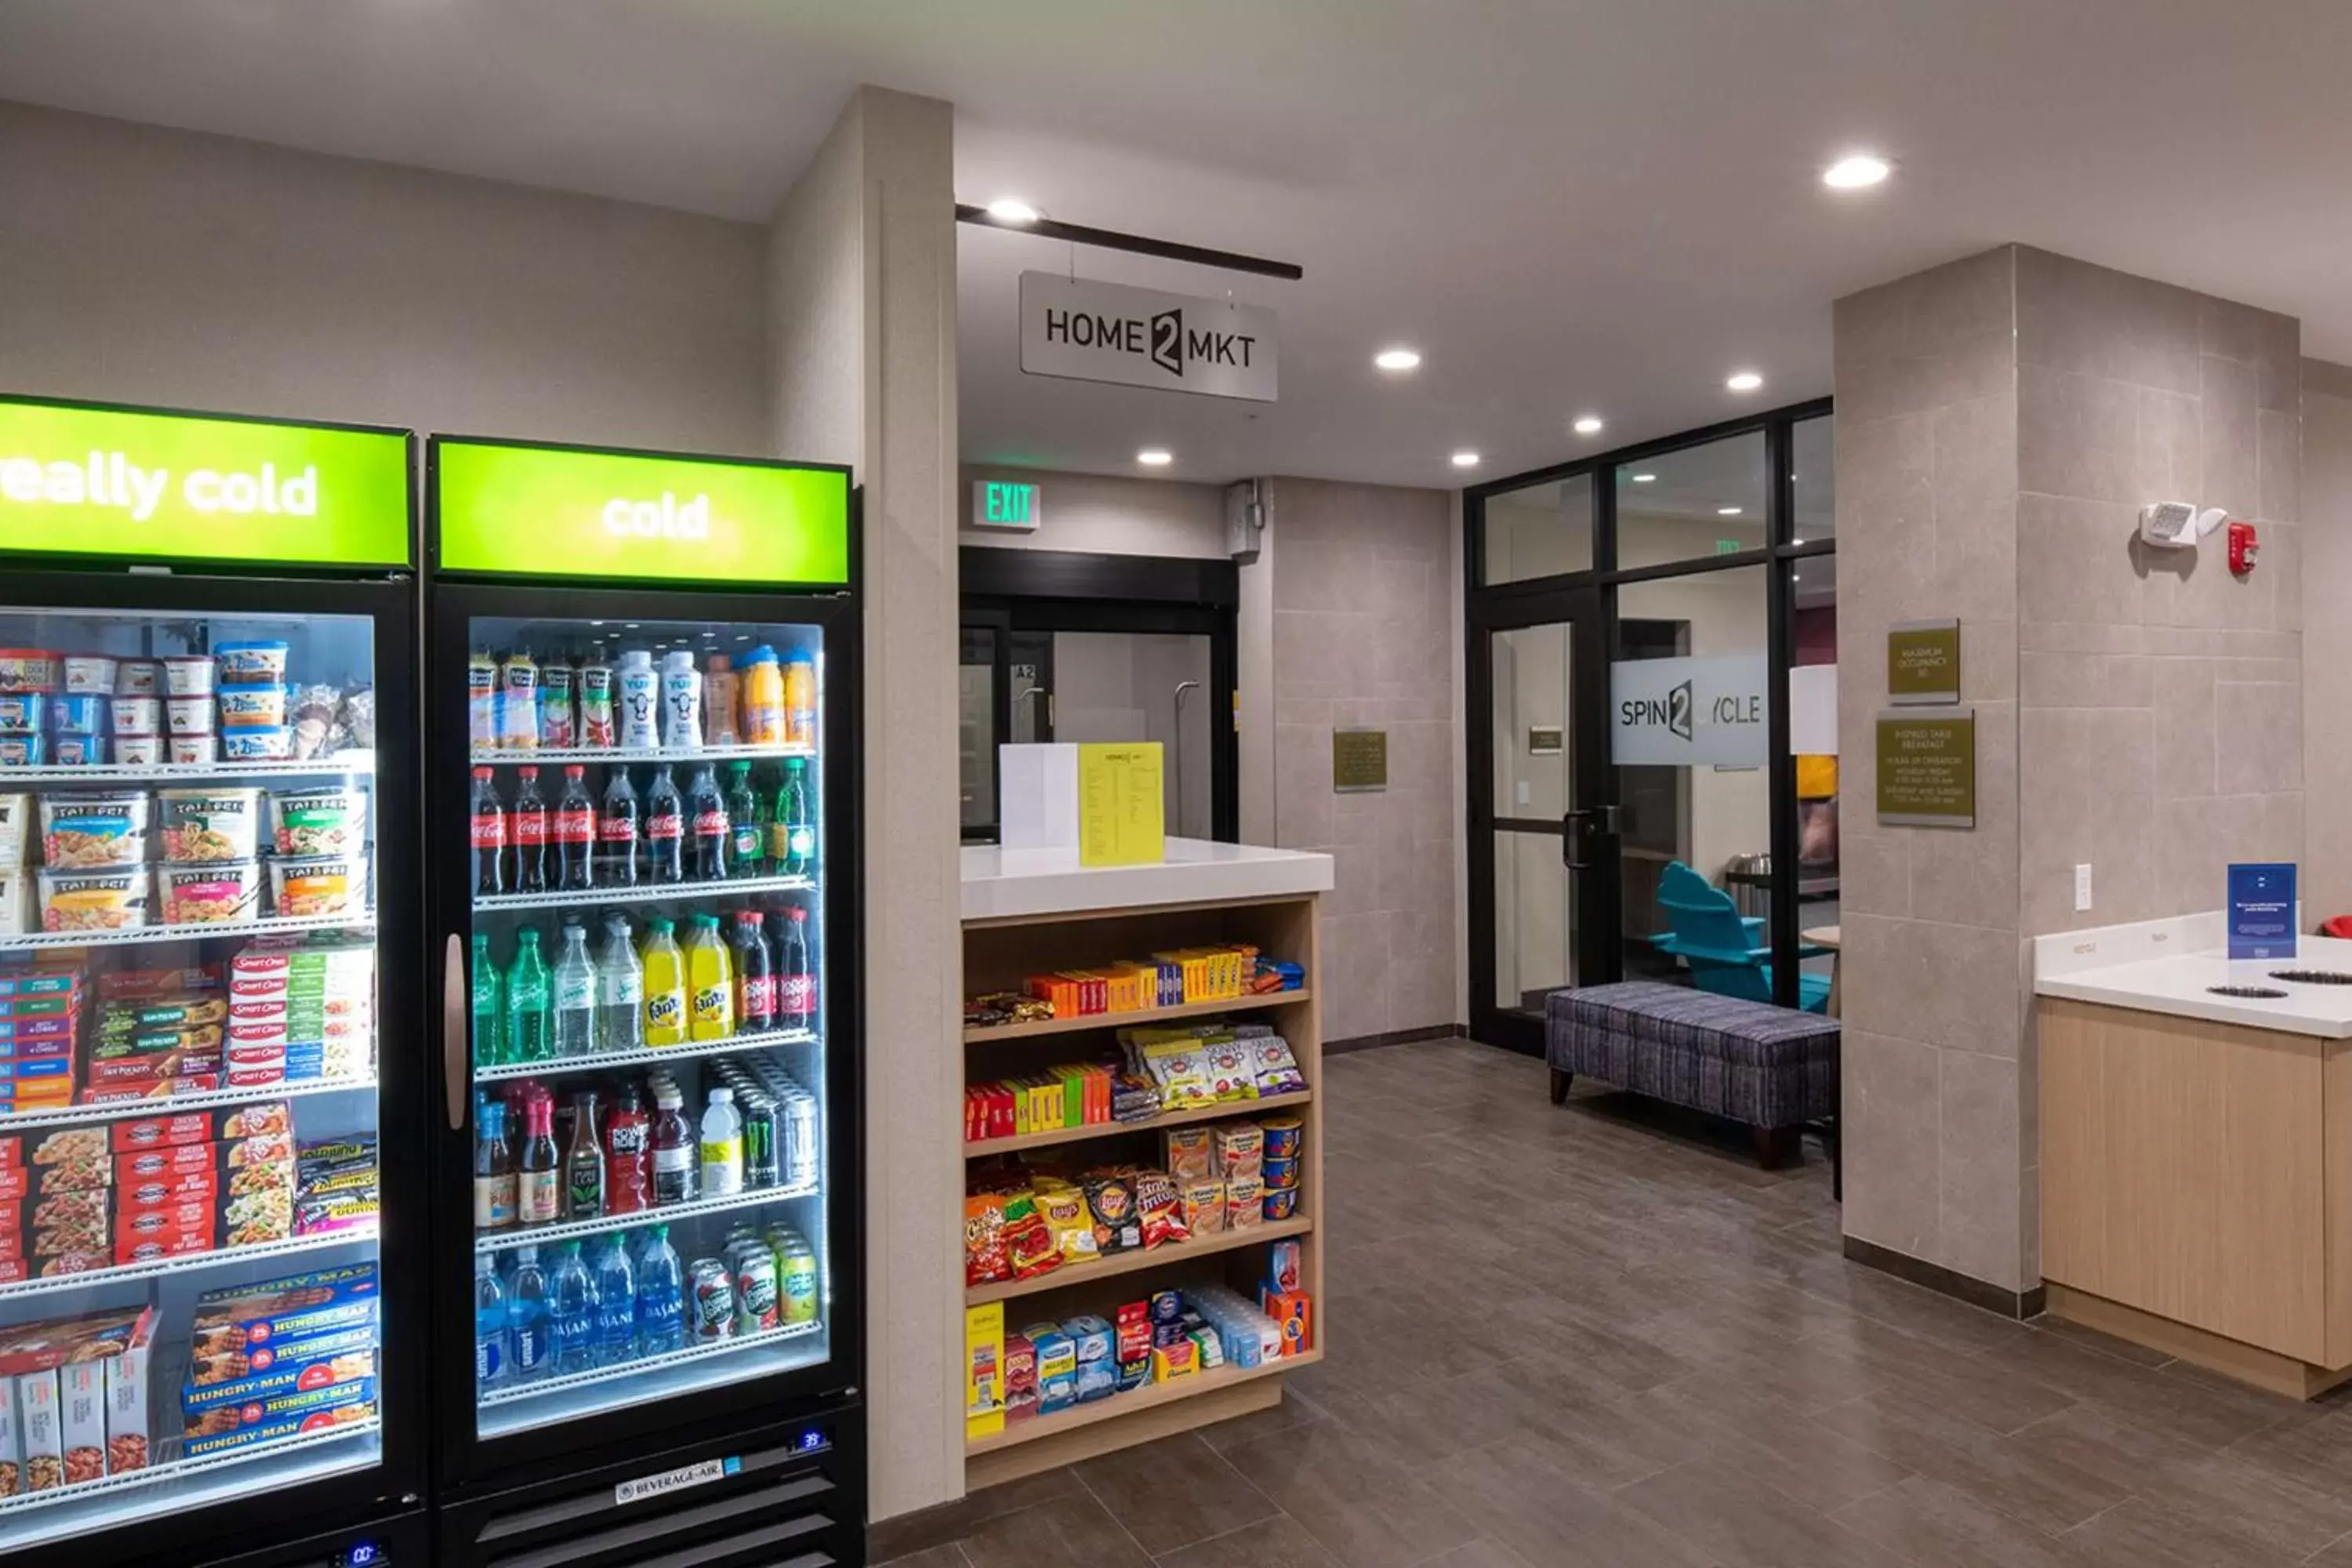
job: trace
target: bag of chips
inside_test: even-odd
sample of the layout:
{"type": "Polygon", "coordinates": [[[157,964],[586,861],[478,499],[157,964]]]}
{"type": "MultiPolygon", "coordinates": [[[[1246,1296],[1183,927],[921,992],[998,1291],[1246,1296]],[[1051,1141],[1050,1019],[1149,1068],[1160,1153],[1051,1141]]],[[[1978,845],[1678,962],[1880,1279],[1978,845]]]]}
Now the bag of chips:
{"type": "Polygon", "coordinates": [[[1307,1089],[1306,1081],[1286,1042],[1278,1036],[1268,1035],[1244,1042],[1252,1049],[1256,1091],[1261,1097],[1300,1092],[1307,1089]]]}
{"type": "Polygon", "coordinates": [[[1138,1221],[1132,1187],[1125,1178],[1114,1175],[1093,1175],[1081,1184],[1093,1219],[1098,1250],[1104,1255],[1138,1248],[1142,1245],[1141,1230],[1138,1221]]]}
{"type": "Polygon", "coordinates": [[[1037,1181],[1033,1188],[1037,1209],[1054,1240],[1063,1266],[1073,1266],[1097,1261],[1100,1256],[1092,1214],[1086,1197],[1079,1188],[1060,1179],[1047,1178],[1037,1181]]]}
{"type": "Polygon", "coordinates": [[[1226,1036],[1202,1041],[1199,1048],[1210,1100],[1226,1101],[1254,1099],[1258,1095],[1255,1052],[1250,1044],[1226,1036]]]}
{"type": "Polygon", "coordinates": [[[1171,1041],[1142,1047],[1144,1062],[1160,1090],[1162,1108],[1171,1110],[1189,1109],[1212,1102],[1213,1097],[1198,1041],[1171,1041]]]}
{"type": "Polygon", "coordinates": [[[1012,1277],[1019,1280],[1033,1278],[1058,1267],[1062,1258],[1050,1230],[1038,1214],[1033,1194],[1024,1190],[1004,1198],[1002,1237],[1012,1277]]]}
{"type": "Polygon", "coordinates": [[[1143,1246],[1147,1250],[1166,1243],[1188,1241],[1191,1236],[1175,1182],[1163,1171],[1140,1171],[1134,1179],[1134,1194],[1143,1246]]]}
{"type": "Polygon", "coordinates": [[[981,1193],[968,1195],[965,1207],[967,1287],[1003,1281],[1012,1278],[1011,1263],[1003,1243],[1004,1197],[997,1194],[981,1193]]]}

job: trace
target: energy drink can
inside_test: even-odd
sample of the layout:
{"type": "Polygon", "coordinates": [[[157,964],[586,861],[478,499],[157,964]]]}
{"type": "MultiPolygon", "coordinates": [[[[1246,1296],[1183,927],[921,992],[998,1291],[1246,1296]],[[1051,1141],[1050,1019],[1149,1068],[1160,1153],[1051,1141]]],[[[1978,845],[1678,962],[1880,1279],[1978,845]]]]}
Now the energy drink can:
{"type": "Polygon", "coordinates": [[[804,1091],[795,1091],[782,1098],[784,1182],[793,1187],[813,1187],[817,1184],[819,1161],[817,1116],[815,1100],[804,1091]]]}
{"type": "Polygon", "coordinates": [[[763,1091],[752,1091],[744,1110],[745,1184],[750,1189],[780,1186],[783,1180],[782,1151],[780,1146],[781,1119],[775,1100],[763,1091]]]}
{"type": "Polygon", "coordinates": [[[731,1271],[727,1265],[714,1258],[699,1258],[692,1266],[692,1335],[698,1342],[709,1342],[732,1337],[736,1331],[736,1298],[731,1271]]]}

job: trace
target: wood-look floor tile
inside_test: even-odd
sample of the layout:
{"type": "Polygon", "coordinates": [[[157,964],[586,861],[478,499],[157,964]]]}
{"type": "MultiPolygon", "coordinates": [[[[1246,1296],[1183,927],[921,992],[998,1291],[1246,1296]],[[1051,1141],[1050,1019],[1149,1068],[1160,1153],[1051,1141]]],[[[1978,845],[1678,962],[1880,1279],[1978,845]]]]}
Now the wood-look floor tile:
{"type": "Polygon", "coordinates": [[[983,1521],[959,1545],[971,1568],[1149,1568],[1150,1556],[1098,1501],[1090,1497],[1066,1497],[983,1521]]]}
{"type": "Polygon", "coordinates": [[[1512,1437],[1486,1448],[1454,1456],[1434,1468],[1433,1484],[1490,1537],[1498,1540],[1534,1564],[1600,1568],[1716,1568],[1718,1560],[1651,1515],[1623,1500],[1625,1493],[1606,1494],[1591,1489],[1560,1468],[1539,1445],[1512,1437]]]}
{"type": "Polygon", "coordinates": [[[1079,1479],[1117,1521],[1148,1552],[1158,1556],[1273,1516],[1278,1509],[1230,1464],[1193,1433],[1185,1433],[1081,1462],[1076,1468],[1079,1479]]]}
{"type": "Polygon", "coordinates": [[[1731,1468],[1709,1460],[1671,1469],[1623,1489],[1612,1496],[1725,1568],[1886,1568],[1883,1550],[1832,1521],[1828,1516],[1731,1468]]]}
{"type": "Polygon", "coordinates": [[[2096,1562],[2084,1548],[2032,1528],[1940,1481],[1916,1477],[1832,1513],[1832,1521],[1875,1542],[1894,1557],[1924,1568],[2090,1568],[2096,1562]]]}
{"type": "Polygon", "coordinates": [[[1468,1542],[1480,1535],[1478,1525],[1452,1505],[1425,1466],[1401,1461],[1383,1447],[1365,1440],[1337,1423],[1328,1423],[1255,1440],[1229,1451],[1229,1459],[1258,1489],[1350,1568],[1411,1568],[1431,1555],[1468,1542]]]}
{"type": "Polygon", "coordinates": [[[1914,1471],[1953,1487],[1977,1501],[2052,1533],[2081,1523],[2129,1497],[2127,1488],[2060,1460],[2029,1452],[2013,1441],[1948,1412],[1897,1394],[1858,1400],[1814,1415],[1809,1419],[1882,1454],[1914,1471]]]}
{"type": "Polygon", "coordinates": [[[1352,1568],[1327,1550],[1297,1520],[1280,1515],[1154,1559],[1157,1568],[1352,1568]]]}

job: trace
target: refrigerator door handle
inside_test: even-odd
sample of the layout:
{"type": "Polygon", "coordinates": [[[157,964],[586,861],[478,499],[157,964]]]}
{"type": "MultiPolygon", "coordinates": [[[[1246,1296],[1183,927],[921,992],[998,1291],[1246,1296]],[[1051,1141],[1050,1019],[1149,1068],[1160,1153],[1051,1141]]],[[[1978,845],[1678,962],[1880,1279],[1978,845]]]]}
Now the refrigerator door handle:
{"type": "Polygon", "coordinates": [[[452,1131],[461,1131],[465,1124],[467,1076],[464,1070],[469,996],[466,973],[464,939],[454,931],[448,936],[445,952],[444,996],[445,1088],[448,1125],[452,1131]]]}

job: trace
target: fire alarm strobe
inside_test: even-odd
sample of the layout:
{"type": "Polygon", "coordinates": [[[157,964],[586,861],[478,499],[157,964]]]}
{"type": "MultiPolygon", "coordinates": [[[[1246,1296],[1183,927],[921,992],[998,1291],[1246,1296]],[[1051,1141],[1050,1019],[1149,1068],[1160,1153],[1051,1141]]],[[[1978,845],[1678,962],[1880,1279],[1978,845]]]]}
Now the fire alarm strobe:
{"type": "Polygon", "coordinates": [[[2200,510],[2189,503],[2162,502],[2145,507],[2140,514],[2139,537],[2148,544],[2168,548],[2194,548],[2200,540],[2215,530],[2226,520],[2226,511],[2221,509],[2200,510]]]}
{"type": "Polygon", "coordinates": [[[2226,538],[2229,571],[2235,575],[2242,577],[2250,574],[2255,565],[2258,550],[2257,531],[2253,524],[2240,520],[2228,522],[2226,538]]]}

